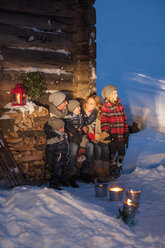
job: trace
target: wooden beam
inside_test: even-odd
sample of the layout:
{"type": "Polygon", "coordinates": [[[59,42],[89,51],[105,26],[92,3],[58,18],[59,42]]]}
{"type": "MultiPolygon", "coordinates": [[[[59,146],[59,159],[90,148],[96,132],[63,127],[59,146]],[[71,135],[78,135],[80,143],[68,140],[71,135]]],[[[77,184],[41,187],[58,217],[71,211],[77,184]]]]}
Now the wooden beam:
{"type": "Polygon", "coordinates": [[[25,27],[38,28],[38,29],[47,31],[51,32],[55,32],[59,30],[60,30],[63,32],[75,32],[76,30],[76,19],[71,18],[67,18],[60,20],[60,18],[57,18],[53,16],[48,16],[33,14],[29,14],[25,13],[23,14],[19,12],[9,11],[2,11],[1,9],[0,14],[0,23],[3,24],[12,25],[10,26],[25,27]],[[72,25],[69,24],[69,20],[70,22],[72,19],[72,25]]]}
{"type": "Polygon", "coordinates": [[[42,68],[53,69],[60,68],[64,70],[70,71],[74,71],[75,63],[75,59],[73,55],[68,56],[62,53],[49,52],[45,51],[31,50],[24,50],[12,48],[2,48],[1,50],[3,58],[4,58],[4,67],[7,68],[11,68],[16,67],[21,69],[21,67],[33,67],[42,68]]]}
{"type": "Polygon", "coordinates": [[[18,47],[18,46],[27,48],[34,47],[38,47],[56,50],[57,49],[63,49],[72,52],[74,51],[76,46],[75,45],[74,35],[70,33],[58,32],[55,33],[51,32],[38,32],[30,28],[15,27],[7,25],[1,24],[0,25],[0,47],[7,46],[9,46],[18,47]]]}
{"type": "Polygon", "coordinates": [[[11,0],[5,1],[7,0],[0,0],[0,9],[6,10],[10,10],[17,11],[25,13],[36,13],[46,15],[58,16],[73,17],[75,16],[76,7],[77,7],[75,3],[78,1],[76,0],[59,0],[61,1],[55,0],[46,0],[48,1],[42,0],[38,1],[30,0],[25,1],[19,0],[15,1],[11,0]]]}

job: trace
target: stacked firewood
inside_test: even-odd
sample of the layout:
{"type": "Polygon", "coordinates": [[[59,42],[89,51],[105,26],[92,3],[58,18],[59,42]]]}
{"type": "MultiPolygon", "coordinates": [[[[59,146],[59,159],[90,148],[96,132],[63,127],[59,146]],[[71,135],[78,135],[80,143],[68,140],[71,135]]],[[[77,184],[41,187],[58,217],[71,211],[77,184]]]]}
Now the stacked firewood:
{"type": "Polygon", "coordinates": [[[42,183],[45,179],[49,179],[50,176],[48,171],[45,168],[45,153],[46,139],[44,131],[44,125],[48,118],[48,110],[43,107],[39,107],[35,106],[35,110],[31,113],[29,111],[13,113],[9,112],[5,112],[5,114],[1,115],[0,124],[0,128],[3,129],[1,123],[7,122],[11,119],[14,119],[13,124],[9,132],[5,132],[4,137],[18,165],[22,170],[25,176],[29,183],[34,184],[38,184],[42,183]],[[7,120],[4,116],[8,116],[7,120]]]}

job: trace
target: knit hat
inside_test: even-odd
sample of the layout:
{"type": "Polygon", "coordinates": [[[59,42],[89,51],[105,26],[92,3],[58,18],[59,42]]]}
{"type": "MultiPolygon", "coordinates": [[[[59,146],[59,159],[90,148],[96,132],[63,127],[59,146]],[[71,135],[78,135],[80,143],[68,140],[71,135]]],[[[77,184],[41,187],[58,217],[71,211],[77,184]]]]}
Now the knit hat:
{"type": "Polygon", "coordinates": [[[55,117],[50,117],[48,120],[48,124],[54,129],[52,130],[57,130],[57,131],[61,129],[61,128],[65,126],[65,122],[61,119],[59,119],[55,117]]]}
{"type": "Polygon", "coordinates": [[[53,93],[49,96],[49,101],[51,104],[52,102],[54,106],[57,107],[66,99],[66,97],[65,93],[62,92],[62,91],[58,91],[53,93]]]}
{"type": "Polygon", "coordinates": [[[102,98],[104,99],[109,97],[111,93],[115,90],[117,90],[117,88],[113,85],[108,85],[104,87],[101,93],[102,98]]]}
{"type": "Polygon", "coordinates": [[[68,109],[71,113],[72,112],[74,111],[76,107],[80,105],[80,102],[77,100],[70,100],[68,104],[68,109]]]}

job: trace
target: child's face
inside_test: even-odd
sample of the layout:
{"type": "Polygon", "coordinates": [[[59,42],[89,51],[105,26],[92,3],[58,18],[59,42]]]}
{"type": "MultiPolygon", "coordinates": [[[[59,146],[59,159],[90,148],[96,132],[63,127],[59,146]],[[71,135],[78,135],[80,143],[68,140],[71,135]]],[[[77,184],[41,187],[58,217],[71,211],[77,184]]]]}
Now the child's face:
{"type": "Polygon", "coordinates": [[[79,104],[74,110],[73,113],[77,115],[79,115],[81,111],[81,108],[79,104]]]}
{"type": "Polygon", "coordinates": [[[89,111],[93,111],[96,106],[94,99],[90,98],[89,98],[86,104],[86,109],[89,111]]]}
{"type": "Polygon", "coordinates": [[[116,101],[117,101],[118,95],[117,90],[114,90],[113,93],[113,100],[116,101]]]}
{"type": "Polygon", "coordinates": [[[60,129],[58,130],[62,133],[64,133],[64,126],[60,129]]]}

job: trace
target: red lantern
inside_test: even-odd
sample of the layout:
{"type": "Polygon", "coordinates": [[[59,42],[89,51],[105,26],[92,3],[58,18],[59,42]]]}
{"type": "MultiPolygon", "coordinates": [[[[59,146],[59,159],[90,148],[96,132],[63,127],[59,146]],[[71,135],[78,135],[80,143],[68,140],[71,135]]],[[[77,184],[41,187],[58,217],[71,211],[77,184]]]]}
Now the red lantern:
{"type": "Polygon", "coordinates": [[[12,89],[11,93],[12,101],[12,105],[15,106],[22,106],[26,104],[26,90],[27,89],[23,88],[23,84],[17,84],[16,83],[15,88],[12,89]]]}

